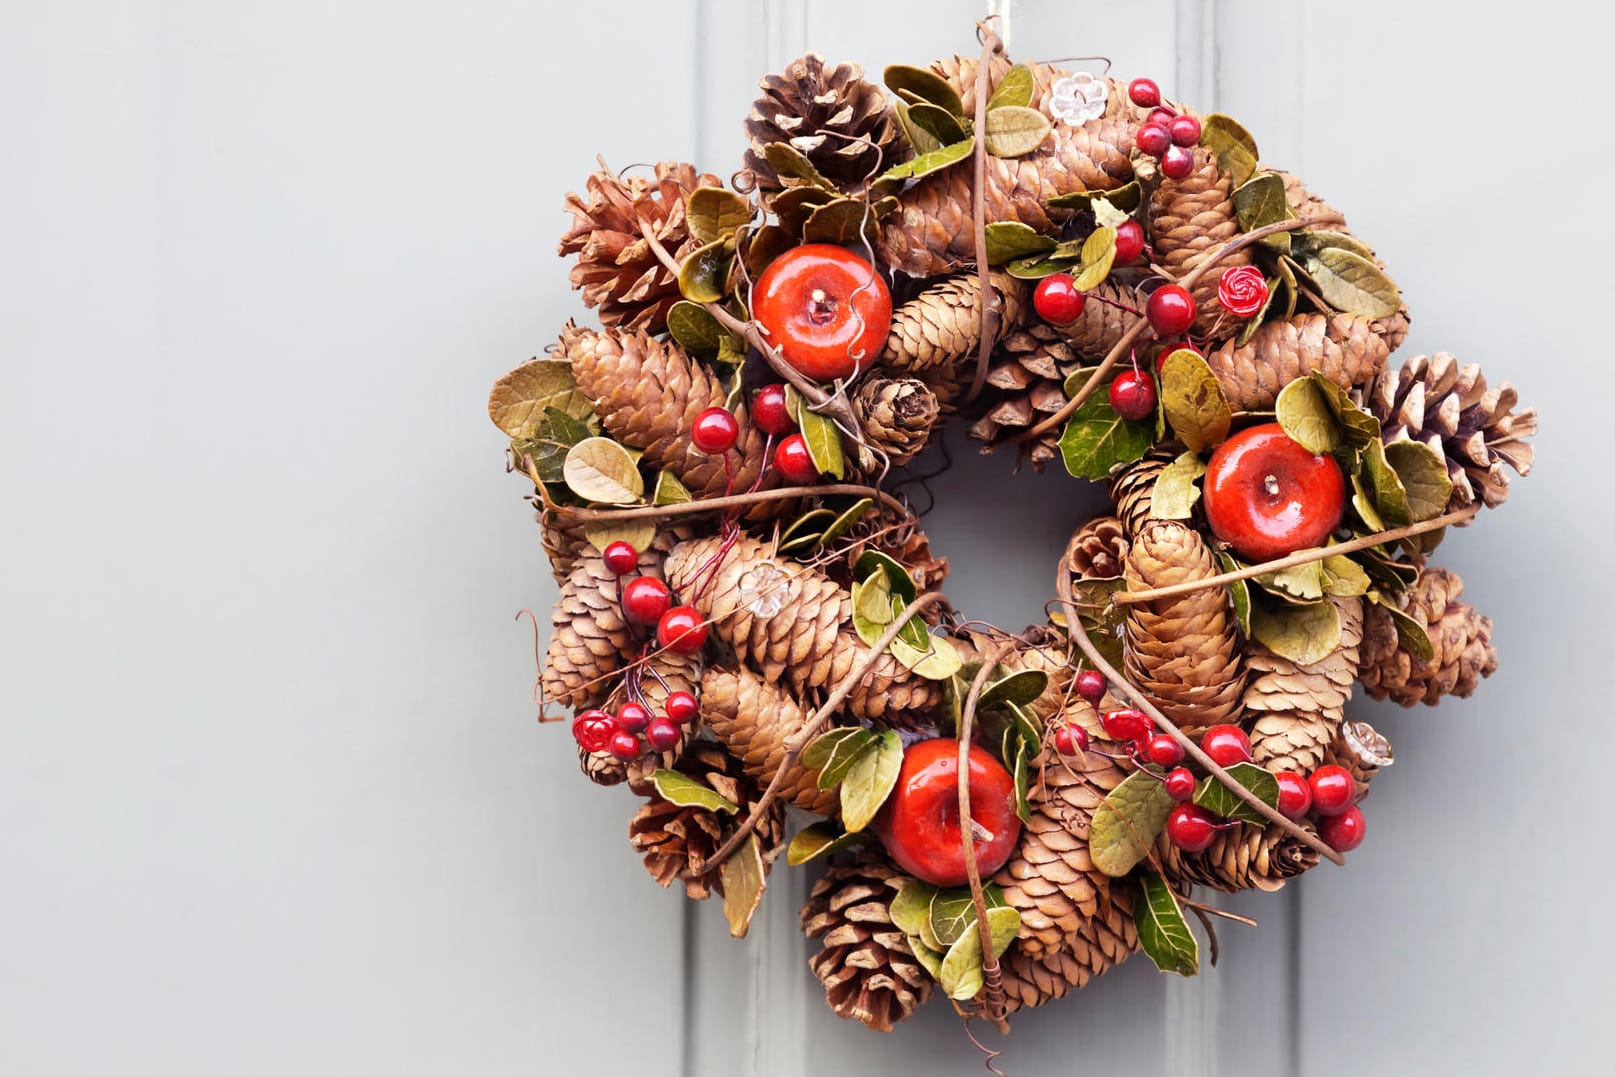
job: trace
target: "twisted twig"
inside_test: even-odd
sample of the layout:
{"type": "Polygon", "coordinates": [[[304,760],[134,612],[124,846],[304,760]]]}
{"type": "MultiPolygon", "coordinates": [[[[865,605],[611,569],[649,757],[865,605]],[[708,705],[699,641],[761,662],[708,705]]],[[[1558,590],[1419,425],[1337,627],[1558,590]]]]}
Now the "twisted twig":
{"type": "Polygon", "coordinates": [[[987,254],[985,227],[986,146],[985,142],[988,77],[992,57],[1003,48],[1000,38],[983,20],[977,24],[978,36],[983,45],[975,80],[975,142],[973,148],[973,180],[972,199],[973,225],[979,293],[978,298],[980,337],[974,376],[965,398],[966,402],[974,400],[983,388],[988,369],[988,363],[1000,316],[993,298],[987,254]]]}
{"type": "Polygon", "coordinates": [[[969,788],[969,751],[976,708],[988,677],[1004,655],[1012,649],[1012,643],[1003,642],[982,656],[982,664],[973,681],[963,706],[958,731],[958,779],[957,783],[962,852],[967,879],[976,913],[981,949],[985,998],[981,1015],[1005,1031],[1003,1012],[1005,1000],[999,964],[994,954],[985,898],[974,848],[975,838],[969,788]]]}

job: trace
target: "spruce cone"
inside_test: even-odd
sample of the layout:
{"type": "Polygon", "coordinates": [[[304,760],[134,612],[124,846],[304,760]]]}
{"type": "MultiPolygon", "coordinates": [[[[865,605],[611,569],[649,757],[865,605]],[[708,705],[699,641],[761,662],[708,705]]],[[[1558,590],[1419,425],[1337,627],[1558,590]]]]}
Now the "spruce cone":
{"type": "Polygon", "coordinates": [[[1272,771],[1289,770],[1305,776],[1317,766],[1337,732],[1357,673],[1363,618],[1363,599],[1354,597],[1333,599],[1341,622],[1341,642],[1334,652],[1315,664],[1300,666],[1253,641],[1248,642],[1245,658],[1250,677],[1243,701],[1250,732],[1254,762],[1272,771]]]}
{"type": "MultiPolygon", "coordinates": [[[[713,893],[724,894],[719,866],[708,868],[707,863],[739,821],[747,818],[761,792],[743,775],[739,762],[716,745],[698,743],[688,750],[675,768],[740,806],[733,816],[695,807],[679,807],[650,791],[647,799],[629,823],[629,842],[642,856],[646,868],[662,887],[669,887],[675,879],[683,882],[688,897],[701,900],[713,893]]],[[[761,819],[755,831],[765,852],[779,844],[784,834],[784,807],[777,801],[761,819]]],[[[770,859],[764,855],[765,871],[770,859]]]]}
{"type": "MultiPolygon", "coordinates": [[[[937,367],[954,367],[967,360],[973,362],[980,345],[982,330],[979,274],[972,272],[955,275],[930,286],[894,311],[881,363],[894,370],[920,372],[937,367]]],[[[992,301],[999,313],[998,334],[1000,339],[1020,325],[1027,308],[1027,285],[1001,270],[991,270],[989,279],[994,293],[992,301]]]]}
{"type": "Polygon", "coordinates": [[[1050,1000],[1063,997],[1073,988],[1081,988],[1094,978],[1127,959],[1139,947],[1132,911],[1131,884],[1119,882],[1113,891],[1114,900],[1103,915],[1084,922],[1065,948],[1033,959],[1016,944],[1007,951],[1001,963],[1008,1012],[1040,1005],[1050,1000]]]}
{"type": "MultiPolygon", "coordinates": [[[[1166,879],[1181,884],[1201,884],[1225,893],[1253,889],[1269,892],[1281,889],[1286,880],[1317,865],[1320,854],[1274,824],[1261,829],[1245,824],[1218,833],[1209,848],[1197,853],[1185,853],[1162,832],[1155,849],[1166,879]]],[[[1300,822],[1302,827],[1312,830],[1310,823],[1300,822]]]]}
{"type": "MultiPolygon", "coordinates": [[[[590,549],[578,559],[562,586],[552,615],[553,631],[542,675],[543,698],[575,710],[599,705],[611,691],[609,676],[633,658],[637,645],[635,632],[623,617],[617,594],[619,578],[606,567],[598,552],[590,549]]],[[[652,549],[639,553],[639,573],[660,579],[662,554],[652,549]]]]}
{"type": "MultiPolygon", "coordinates": [[[[1063,194],[1114,189],[1132,180],[1131,154],[1135,129],[1145,113],[1129,102],[1125,84],[1108,79],[1107,111],[1100,118],[1076,127],[1055,119],[1051,134],[1036,151],[1015,159],[986,156],[985,214],[988,222],[1019,221],[1042,233],[1053,233],[1072,211],[1047,209],[1048,201],[1063,194]]],[[[973,163],[968,159],[918,181],[900,196],[900,209],[885,220],[879,254],[894,268],[918,277],[940,276],[976,260],[972,207],[973,163]]],[[[967,116],[974,107],[977,59],[957,58],[932,64],[933,69],[960,90],[967,116]]],[[[1044,64],[1031,64],[1035,85],[1031,106],[1046,112],[1051,85],[1067,73],[1044,64]]],[[[988,88],[990,94],[1011,64],[1000,54],[991,63],[988,88]]]]}
{"type": "Polygon", "coordinates": [[[1371,780],[1377,771],[1394,763],[1394,753],[1389,741],[1370,724],[1362,721],[1351,721],[1341,725],[1334,740],[1328,745],[1322,763],[1342,766],[1352,775],[1356,792],[1356,801],[1362,801],[1367,797],[1371,780]]]}
{"type": "MultiPolygon", "coordinates": [[[[747,669],[708,668],[701,682],[701,717],[733,756],[739,759],[748,777],[765,789],[784,760],[792,742],[809,717],[795,700],[777,684],[766,682],[747,669]]],[[[780,796],[800,808],[826,817],[838,811],[838,791],[818,788],[818,772],[796,763],[789,767],[780,787],[780,796]]]]}
{"type": "MultiPolygon", "coordinates": [[[[815,570],[795,562],[774,557],[764,543],[742,535],[712,573],[696,577],[719,557],[722,540],[715,536],[680,543],[667,558],[667,582],[712,623],[712,631],[772,684],[784,680],[800,700],[810,688],[834,689],[870,652],[851,626],[851,598],[847,591],[815,570]]],[[[900,727],[922,719],[941,701],[940,685],[914,674],[889,654],[883,654],[847,697],[846,711],[860,718],[900,727]]]]}
{"type": "Polygon", "coordinates": [[[872,373],[860,381],[852,393],[852,406],[864,438],[870,444],[857,446],[859,469],[868,474],[878,473],[888,466],[899,467],[907,463],[924,448],[931,430],[937,423],[940,410],[937,398],[924,382],[913,378],[895,379],[872,373]]]}
{"type": "Polygon", "coordinates": [[[1442,568],[1425,568],[1413,589],[1398,601],[1401,607],[1425,628],[1435,651],[1431,662],[1419,662],[1400,647],[1392,616],[1374,604],[1366,607],[1359,676],[1365,690],[1375,699],[1389,698],[1406,707],[1421,702],[1433,705],[1444,695],[1470,696],[1480,678],[1489,676],[1497,667],[1497,655],[1490,642],[1492,621],[1458,599],[1464,587],[1457,574],[1442,568]]]}
{"type": "Polygon", "coordinates": [[[622,180],[605,169],[587,179],[587,200],[571,192],[564,207],[574,216],[573,224],[560,240],[558,254],[579,256],[569,276],[574,289],[582,289],[585,305],[596,308],[601,324],[655,334],[665,330],[667,311],[681,298],[675,273],[662,264],[640,231],[640,220],[677,261],[696,245],[687,232],[684,202],[689,192],[700,186],[723,186],[718,176],[697,173],[693,165],[663,161],[655,166],[655,180],[638,175],[622,180]]]}
{"type": "MultiPolygon", "coordinates": [[[[1125,627],[1125,665],[1129,678],[1186,734],[1194,735],[1213,725],[1234,720],[1239,710],[1245,680],[1236,625],[1227,608],[1227,594],[1221,586],[1129,606],[1125,627]]],[[[1124,572],[1129,590],[1138,591],[1204,579],[1218,574],[1214,559],[1199,534],[1177,521],[1151,520],[1134,537],[1124,572]]]]}
{"type": "Polygon", "coordinates": [[[1140,459],[1113,472],[1110,493],[1125,536],[1135,537],[1146,522],[1153,518],[1151,514],[1152,494],[1155,482],[1160,473],[1176,457],[1169,451],[1154,449],[1140,459]]]}
{"type": "Polygon", "coordinates": [[[800,916],[802,930],[809,939],[823,939],[823,950],[808,961],[811,969],[825,986],[828,1005],[840,1017],[858,1020],[876,1031],[888,1031],[930,998],[934,982],[914,957],[903,932],[891,923],[889,905],[907,878],[897,873],[879,852],[866,852],[854,861],[832,864],[824,876],[815,883],[800,916]]]}
{"type": "Polygon", "coordinates": [[[1070,563],[1076,577],[1090,579],[1108,579],[1121,576],[1129,548],[1120,520],[1113,516],[1093,518],[1079,530],[1075,547],[1071,552],[1070,563]]]}
{"type": "MultiPolygon", "coordinates": [[[[624,445],[643,450],[645,464],[674,473],[697,499],[720,496],[731,486],[724,464],[726,456],[733,470],[732,489],[747,490],[764,471],[762,489],[778,485],[778,470],[769,468],[764,449],[767,436],[752,424],[746,409],[735,410],[739,431],[734,452],[721,457],[696,450],[689,436],[695,417],[708,407],[724,406],[727,394],[716,374],[690,357],[674,343],[654,340],[642,332],[593,331],[567,325],[557,350],[571,362],[579,390],[589,399],[605,430],[624,445]]],[[[764,502],[755,507],[750,519],[763,519],[784,509],[783,502],[764,502]]]]}
{"type": "Polygon", "coordinates": [[[864,79],[863,67],[850,62],[827,66],[821,53],[811,52],[789,63],[783,72],[766,76],[758,83],[762,94],[753,104],[744,125],[750,144],[744,159],[765,202],[774,194],[798,182],[780,176],[766,158],[766,147],[773,143],[786,143],[807,158],[824,177],[844,191],[851,191],[912,155],[891,112],[884,88],[864,79]]]}
{"type": "Polygon", "coordinates": [[[550,561],[553,575],[557,584],[563,584],[580,556],[589,548],[589,542],[584,524],[575,520],[571,520],[546,508],[540,508],[534,516],[540,526],[542,545],[550,561]]]}
{"type": "Polygon", "coordinates": [[[1502,504],[1508,495],[1510,468],[1521,477],[1529,474],[1533,461],[1533,447],[1526,439],[1537,433],[1537,412],[1533,407],[1516,411],[1517,393],[1507,382],[1490,391],[1478,365],[1460,366],[1453,355],[1441,351],[1433,356],[1416,356],[1396,371],[1382,370],[1364,391],[1365,405],[1380,419],[1385,442],[1408,439],[1425,442],[1445,460],[1453,487],[1446,511],[1463,508],[1479,500],[1488,508],[1502,504]]]}
{"type": "MultiPolygon", "coordinates": [[[[693,721],[680,726],[680,739],[672,748],[660,753],[648,752],[633,762],[625,762],[607,751],[589,752],[579,747],[580,768],[596,784],[611,786],[627,779],[636,792],[642,791],[644,784],[655,770],[673,767],[693,737],[699,732],[700,723],[693,721]]],[[[684,691],[700,697],[702,682],[702,661],[699,655],[688,655],[661,649],[648,658],[644,672],[638,676],[640,700],[654,714],[664,714],[667,697],[674,691],[684,691]]],[[[604,706],[613,714],[629,699],[627,677],[612,692],[604,706]]]]}
{"type": "MultiPolygon", "coordinates": [[[[1065,380],[1082,362],[1073,346],[1063,339],[1058,329],[1040,320],[1001,339],[986,377],[985,411],[968,430],[969,436],[984,443],[983,452],[988,452],[1003,441],[1059,410],[1068,401],[1063,388],[1065,380]]],[[[1058,442],[1061,430],[1057,427],[1028,442],[1025,448],[1033,467],[1040,471],[1047,462],[1059,456],[1058,442]]],[[[1098,303],[1084,306],[1085,314],[1098,303]]]]}
{"type": "MultiPolygon", "coordinates": [[[[1232,197],[1232,178],[1223,172],[1209,149],[1191,148],[1196,168],[1181,181],[1163,176],[1148,205],[1149,234],[1158,262],[1177,280],[1241,233],[1232,197]]],[[[1222,259],[1204,274],[1191,290],[1197,304],[1196,328],[1203,334],[1226,315],[1216,298],[1222,271],[1251,262],[1249,247],[1222,259]]]]}
{"type": "Polygon", "coordinates": [[[1372,331],[1372,323],[1357,315],[1308,313],[1262,325],[1244,346],[1230,340],[1207,356],[1207,362],[1217,376],[1233,408],[1245,410],[1271,409],[1283,387],[1296,378],[1317,371],[1345,389],[1366,382],[1380,372],[1390,352],[1384,340],[1372,331]]]}

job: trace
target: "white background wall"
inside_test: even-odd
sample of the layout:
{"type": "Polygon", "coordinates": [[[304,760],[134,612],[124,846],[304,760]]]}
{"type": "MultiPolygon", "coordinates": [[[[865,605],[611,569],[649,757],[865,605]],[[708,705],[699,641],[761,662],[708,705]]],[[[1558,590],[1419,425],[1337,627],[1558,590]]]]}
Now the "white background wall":
{"type": "MultiPolygon", "coordinates": [[[[36,1075],[979,1072],[980,1062],[942,1005],[884,1038],[828,1016],[793,926],[804,874],[781,872],[750,943],[730,943],[717,912],[654,888],[622,839],[632,798],[578,779],[564,729],[533,724],[531,637],[512,613],[554,598],[518,481],[500,474],[501,441],[482,413],[491,379],[544,346],[577,306],[553,251],[561,201],[602,152],[614,165],[681,156],[724,174],[736,166],[754,77],[809,45],[872,68],[972,49],[977,4],[711,0],[568,7],[502,0],[287,0],[271,5],[195,0],[0,0],[0,685],[0,1073],[36,1075]]],[[[1417,713],[1360,705],[1394,739],[1400,760],[1368,805],[1373,836],[1345,872],[1323,867],[1280,896],[1239,902],[1263,927],[1224,933],[1224,966],[1192,983],[1161,977],[1140,962],[1018,1022],[1004,1061],[1014,1073],[1594,1073],[1611,956],[1603,780],[1610,498],[1595,468],[1608,460],[1608,144],[1600,117],[1609,16],[1580,3],[1026,2],[1016,11],[1014,46],[1026,58],[1108,51],[1123,76],[1150,72],[1187,99],[1243,117],[1272,163],[1293,167],[1348,214],[1396,271],[1416,314],[1406,354],[1446,347],[1515,381],[1544,414],[1538,471],[1500,511],[1441,550],[1496,626],[1504,667],[1473,700],[1417,713]]],[[[976,460],[964,444],[933,534],[955,563],[959,605],[1008,625],[1037,618],[1059,540],[1092,509],[1091,494],[1059,476],[1004,478],[1008,459],[976,460]],[[1014,533],[983,522],[1029,506],[1033,516],[1014,533]]]]}

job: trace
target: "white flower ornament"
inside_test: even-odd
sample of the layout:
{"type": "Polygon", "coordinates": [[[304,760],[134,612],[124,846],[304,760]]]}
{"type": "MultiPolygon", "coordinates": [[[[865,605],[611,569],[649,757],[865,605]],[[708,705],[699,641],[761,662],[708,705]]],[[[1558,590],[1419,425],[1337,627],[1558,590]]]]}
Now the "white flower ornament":
{"type": "Polygon", "coordinates": [[[1052,86],[1049,101],[1049,110],[1054,117],[1074,126],[1084,124],[1104,115],[1108,94],[1108,84],[1106,80],[1085,72],[1059,78],[1052,86]]]}

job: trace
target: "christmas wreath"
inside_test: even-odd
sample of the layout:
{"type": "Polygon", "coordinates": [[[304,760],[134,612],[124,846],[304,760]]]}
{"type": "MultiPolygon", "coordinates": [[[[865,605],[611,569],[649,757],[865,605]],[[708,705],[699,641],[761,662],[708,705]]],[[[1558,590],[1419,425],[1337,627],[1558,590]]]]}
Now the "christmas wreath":
{"type": "Polygon", "coordinates": [[[823,947],[810,961],[836,1013],[887,1030],[940,988],[963,1013],[993,1020],[1061,996],[1140,950],[1164,970],[1193,975],[1212,910],[1192,890],[1269,890],[1364,840],[1363,797],[1393,754],[1383,734],[1343,713],[1354,686],[1408,706],[1468,693],[1496,667],[1489,620],[1461,601],[1462,581],[1428,561],[1444,532],[1505,501],[1511,473],[1528,473],[1536,413],[1445,352],[1387,365],[1409,328],[1406,305],[1373,250],[1295,176],[1263,165],[1251,134],[1225,114],[1198,115],[1139,80],[1010,62],[985,24],[982,56],[885,69],[884,87],[812,53],[767,78],[743,126],[750,143],[729,185],[686,164],[595,174],[565,204],[573,219],[559,246],[600,328],[567,324],[554,348],[497,381],[489,405],[517,471],[533,481],[542,539],[559,584],[540,702],[568,709],[583,773],[641,796],[628,839],[658,883],[721,898],[733,934],[744,935],[775,860],[826,862],[800,920],[823,947]],[[1016,634],[962,618],[940,591],[948,571],[904,496],[905,466],[956,415],[981,443],[1109,485],[1114,513],[1085,523],[1058,561],[1047,621],[1016,634]],[[815,818],[787,840],[788,807],[815,818]]]}

